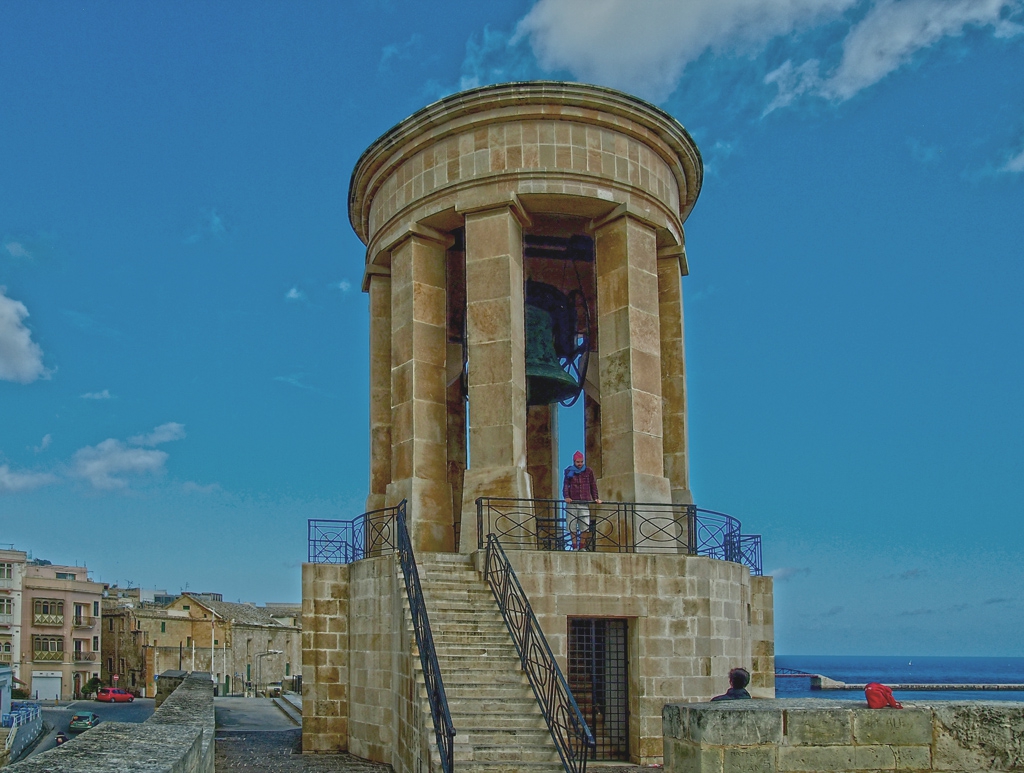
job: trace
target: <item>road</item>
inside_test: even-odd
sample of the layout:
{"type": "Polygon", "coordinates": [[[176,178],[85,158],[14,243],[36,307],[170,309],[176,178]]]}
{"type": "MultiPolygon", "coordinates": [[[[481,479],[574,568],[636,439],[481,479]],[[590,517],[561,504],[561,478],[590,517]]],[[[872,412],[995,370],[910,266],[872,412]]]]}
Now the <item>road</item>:
{"type": "Polygon", "coordinates": [[[72,743],[77,734],[69,733],[69,723],[72,716],[78,712],[91,711],[99,716],[101,722],[112,721],[135,723],[145,722],[154,712],[154,699],[139,698],[131,703],[104,703],[88,700],[73,701],[55,706],[42,706],[43,718],[47,731],[41,741],[36,744],[29,754],[21,757],[19,761],[26,759],[56,746],[56,733],[61,731],[68,735],[72,743]]]}
{"type": "Polygon", "coordinates": [[[270,698],[248,698],[218,697],[214,699],[216,726],[217,730],[238,731],[272,731],[291,730],[295,728],[295,724],[270,698]]]}

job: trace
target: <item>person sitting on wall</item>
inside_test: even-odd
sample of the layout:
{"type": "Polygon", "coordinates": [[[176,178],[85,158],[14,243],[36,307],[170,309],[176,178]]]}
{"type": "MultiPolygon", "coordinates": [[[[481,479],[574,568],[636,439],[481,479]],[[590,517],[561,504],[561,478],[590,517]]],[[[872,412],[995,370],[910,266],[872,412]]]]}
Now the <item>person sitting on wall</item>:
{"type": "Polygon", "coordinates": [[[573,456],[573,464],[565,469],[563,480],[563,496],[566,503],[566,519],[573,550],[589,550],[590,526],[590,512],[589,503],[601,504],[598,493],[596,479],[592,470],[585,466],[583,453],[577,450],[573,456]]]}
{"type": "Polygon", "coordinates": [[[725,694],[714,697],[710,700],[717,701],[751,699],[749,692],[745,689],[750,680],[750,675],[748,671],[742,668],[734,668],[729,673],[730,688],[725,694]]]}

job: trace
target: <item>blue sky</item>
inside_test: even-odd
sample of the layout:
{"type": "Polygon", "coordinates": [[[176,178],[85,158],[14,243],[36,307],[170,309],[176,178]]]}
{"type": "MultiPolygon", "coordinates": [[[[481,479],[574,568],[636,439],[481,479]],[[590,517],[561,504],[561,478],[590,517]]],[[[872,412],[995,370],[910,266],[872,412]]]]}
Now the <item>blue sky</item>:
{"type": "Polygon", "coordinates": [[[367,302],[358,290],[364,251],[347,224],[347,184],[358,154],[391,125],[438,97],[470,86],[530,77],[581,80],[621,88],[658,103],[688,127],[705,155],[706,184],[687,224],[690,276],[684,280],[693,488],[698,505],[731,513],[764,537],[765,568],[775,574],[778,653],[1022,655],[1024,415],[1021,399],[1024,259],[1024,1],[1012,0],[693,0],[638,5],[600,0],[436,4],[354,1],[342,3],[3,3],[0,11],[0,540],[56,562],[87,564],[101,581],[224,593],[230,600],[298,601],[307,517],[347,518],[360,512],[367,485],[367,302]]]}

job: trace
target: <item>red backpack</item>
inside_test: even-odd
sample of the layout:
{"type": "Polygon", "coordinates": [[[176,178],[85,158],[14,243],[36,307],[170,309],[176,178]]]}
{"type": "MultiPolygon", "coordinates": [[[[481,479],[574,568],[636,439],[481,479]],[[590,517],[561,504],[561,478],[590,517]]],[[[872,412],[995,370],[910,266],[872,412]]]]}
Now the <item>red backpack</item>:
{"type": "Polygon", "coordinates": [[[876,709],[890,707],[899,709],[903,708],[902,704],[895,700],[892,690],[885,685],[878,683],[870,683],[865,686],[865,694],[869,708],[876,709]]]}

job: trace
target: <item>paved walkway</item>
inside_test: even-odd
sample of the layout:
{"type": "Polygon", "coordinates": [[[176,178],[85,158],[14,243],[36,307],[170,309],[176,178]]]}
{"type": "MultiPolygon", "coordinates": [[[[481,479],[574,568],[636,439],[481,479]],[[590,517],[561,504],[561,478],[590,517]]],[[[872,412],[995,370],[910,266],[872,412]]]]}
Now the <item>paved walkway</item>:
{"type": "Polygon", "coordinates": [[[301,729],[273,731],[232,731],[216,730],[216,759],[215,768],[217,772],[241,770],[292,773],[392,773],[392,768],[387,765],[368,762],[347,754],[327,755],[301,755],[301,729]]]}

